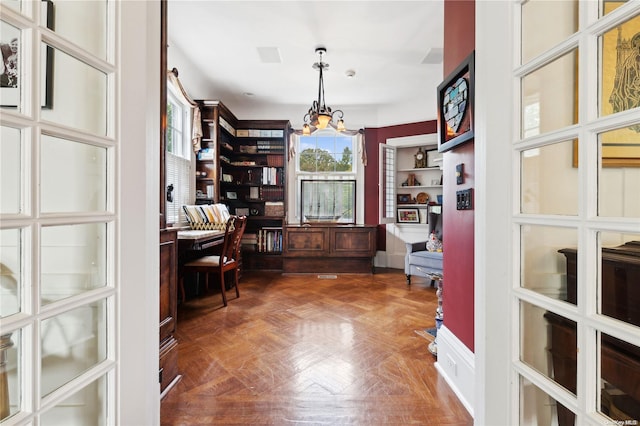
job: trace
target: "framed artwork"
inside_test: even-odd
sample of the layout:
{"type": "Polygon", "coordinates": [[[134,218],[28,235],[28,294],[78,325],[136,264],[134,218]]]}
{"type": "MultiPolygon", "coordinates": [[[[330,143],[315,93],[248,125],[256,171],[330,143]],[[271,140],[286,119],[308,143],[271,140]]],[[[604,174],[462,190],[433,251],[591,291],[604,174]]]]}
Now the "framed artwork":
{"type": "MultiPolygon", "coordinates": [[[[601,35],[600,58],[600,85],[601,89],[600,110],[600,115],[605,116],[637,108],[640,104],[640,99],[637,95],[639,78],[637,74],[637,54],[640,41],[640,18],[636,17],[623,22],[601,35]]],[[[640,167],[640,124],[635,123],[629,126],[610,130],[598,134],[601,162],[602,167],[640,167]]],[[[602,2],[603,13],[607,14],[626,4],[626,1],[606,0],[602,2]]],[[[573,141],[573,167],[578,167],[578,139],[573,141]]]]}
{"type": "Polygon", "coordinates": [[[408,204],[412,203],[412,198],[410,194],[397,194],[397,204],[408,204]]]}
{"type": "Polygon", "coordinates": [[[398,223],[420,223],[419,209],[415,208],[397,208],[398,223]]]}
{"type": "Polygon", "coordinates": [[[1,58],[3,62],[0,74],[0,103],[2,107],[18,107],[20,99],[20,81],[21,77],[20,72],[20,41],[21,35],[19,29],[2,21],[0,24],[0,46],[1,58]]]}
{"type": "Polygon", "coordinates": [[[226,198],[229,200],[236,200],[237,198],[237,193],[233,191],[227,191],[226,194],[226,198]]]}
{"type": "Polygon", "coordinates": [[[472,139],[474,135],[473,126],[474,82],[474,51],[437,87],[438,115],[438,151],[442,153],[472,139]]]}
{"type": "MultiPolygon", "coordinates": [[[[20,102],[21,58],[20,46],[21,36],[19,29],[3,21],[0,25],[0,56],[3,63],[0,72],[0,106],[5,107],[17,108],[20,102]]],[[[44,69],[41,82],[42,91],[41,100],[41,108],[51,109],[53,96],[53,62],[54,52],[52,47],[45,45],[41,54],[41,59],[44,69]]],[[[41,10],[48,29],[54,30],[54,3],[50,0],[41,0],[41,10]]]]}
{"type": "Polygon", "coordinates": [[[437,150],[429,150],[431,151],[427,151],[427,167],[429,168],[436,167],[440,167],[442,164],[442,152],[441,152],[437,150]]]}

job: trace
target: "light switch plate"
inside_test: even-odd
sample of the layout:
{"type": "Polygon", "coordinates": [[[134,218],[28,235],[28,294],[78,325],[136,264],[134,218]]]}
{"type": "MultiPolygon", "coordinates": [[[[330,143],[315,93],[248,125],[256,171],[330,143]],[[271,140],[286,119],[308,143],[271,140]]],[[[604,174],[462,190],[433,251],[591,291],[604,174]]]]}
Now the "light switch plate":
{"type": "Polygon", "coordinates": [[[473,191],[470,187],[470,189],[456,191],[456,210],[473,210],[473,191]]]}
{"type": "Polygon", "coordinates": [[[456,166],[456,184],[458,184],[459,185],[464,183],[464,165],[465,164],[461,163],[457,165],[456,166]]]}

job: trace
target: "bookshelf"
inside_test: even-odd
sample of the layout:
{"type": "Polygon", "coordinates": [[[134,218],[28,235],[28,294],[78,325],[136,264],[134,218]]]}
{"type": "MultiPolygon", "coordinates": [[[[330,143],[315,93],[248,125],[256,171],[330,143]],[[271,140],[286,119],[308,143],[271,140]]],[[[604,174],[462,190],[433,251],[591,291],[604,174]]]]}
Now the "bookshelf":
{"type": "Polygon", "coordinates": [[[239,120],[218,101],[200,101],[203,122],[203,150],[199,154],[196,167],[196,187],[206,196],[197,199],[198,204],[219,202],[227,205],[231,214],[249,216],[242,244],[243,250],[243,269],[282,270],[282,228],[285,221],[286,203],[286,191],[287,143],[291,124],[286,120],[239,120]],[[213,185],[215,189],[205,192],[208,185],[213,185]]]}

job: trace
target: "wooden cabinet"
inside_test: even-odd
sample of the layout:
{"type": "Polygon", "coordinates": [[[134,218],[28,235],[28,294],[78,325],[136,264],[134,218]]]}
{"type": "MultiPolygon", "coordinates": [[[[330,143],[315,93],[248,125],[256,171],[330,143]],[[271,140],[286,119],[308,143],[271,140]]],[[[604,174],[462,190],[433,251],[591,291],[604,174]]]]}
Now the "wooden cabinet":
{"type": "Polygon", "coordinates": [[[283,261],[283,272],[288,273],[370,273],[374,271],[373,259],[376,253],[376,239],[377,225],[291,225],[284,228],[283,261]]]}
{"type": "MultiPolygon", "coordinates": [[[[640,327],[640,241],[632,241],[618,247],[602,249],[601,288],[602,299],[601,314],[608,316],[640,327]]],[[[616,412],[640,413],[640,348],[603,333],[601,337],[601,378],[626,395],[625,408],[615,407],[616,412]]],[[[555,380],[572,392],[576,392],[577,345],[576,324],[552,312],[548,312],[544,315],[551,327],[551,343],[549,348],[552,357],[555,380]]],[[[573,304],[577,304],[577,251],[571,248],[559,250],[567,259],[567,301],[573,304]]],[[[575,416],[571,411],[559,404],[558,409],[558,422],[560,426],[574,425],[575,416]]],[[[603,402],[603,412],[614,408],[606,407],[603,402]]],[[[614,418],[621,420],[609,413],[614,418]]]]}
{"type": "Polygon", "coordinates": [[[180,378],[177,362],[178,356],[178,343],[174,336],[176,330],[177,316],[177,231],[167,229],[160,232],[160,270],[159,299],[160,305],[159,314],[159,348],[160,354],[159,377],[162,395],[166,393],[180,378]]]}

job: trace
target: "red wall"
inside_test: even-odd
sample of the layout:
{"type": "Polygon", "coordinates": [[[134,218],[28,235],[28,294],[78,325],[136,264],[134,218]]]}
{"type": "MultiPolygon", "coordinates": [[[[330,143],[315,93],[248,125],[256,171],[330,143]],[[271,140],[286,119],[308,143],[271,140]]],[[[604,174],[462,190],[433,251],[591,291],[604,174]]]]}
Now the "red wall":
{"type": "MultiPolygon", "coordinates": [[[[387,138],[393,138],[435,133],[437,132],[437,122],[434,120],[377,128],[365,128],[365,140],[368,165],[365,169],[365,224],[378,224],[379,214],[379,144],[385,143],[387,138]]],[[[386,250],[386,238],[385,225],[379,225],[377,245],[378,250],[386,250]]]]}
{"type": "MultiPolygon", "coordinates": [[[[474,349],[474,210],[455,210],[456,190],[474,188],[475,165],[474,160],[474,142],[472,140],[444,154],[443,191],[443,224],[444,294],[443,301],[444,323],[451,332],[473,352],[474,349]],[[464,164],[464,184],[456,185],[456,164],[464,164]]],[[[468,1],[460,0],[444,0],[444,52],[443,75],[447,77],[475,48],[475,0],[468,1]]]]}

